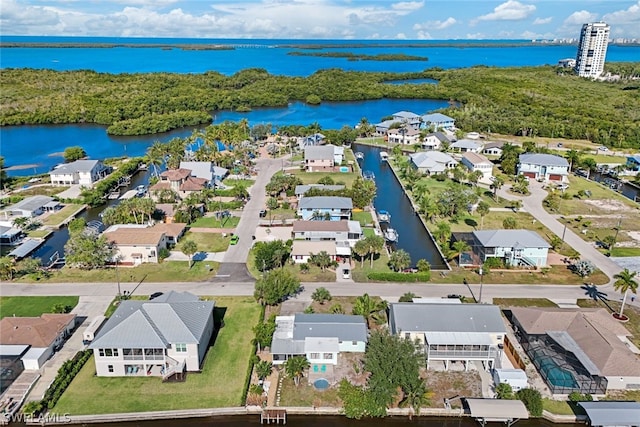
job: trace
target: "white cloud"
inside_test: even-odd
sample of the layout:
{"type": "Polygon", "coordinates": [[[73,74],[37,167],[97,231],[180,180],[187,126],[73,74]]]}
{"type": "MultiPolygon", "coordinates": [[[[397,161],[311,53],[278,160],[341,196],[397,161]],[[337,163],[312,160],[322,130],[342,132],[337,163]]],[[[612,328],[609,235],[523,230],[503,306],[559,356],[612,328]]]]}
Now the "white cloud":
{"type": "Polygon", "coordinates": [[[494,8],[494,12],[476,18],[476,20],[481,21],[515,20],[521,20],[526,18],[532,14],[536,10],[536,6],[532,5],[526,5],[515,0],[509,0],[494,8]]]}
{"type": "Polygon", "coordinates": [[[597,17],[596,13],[589,12],[585,10],[580,10],[582,11],[577,11],[573,13],[563,21],[565,26],[574,25],[582,25],[589,22],[595,21],[597,17]]]}
{"type": "Polygon", "coordinates": [[[610,13],[603,15],[602,20],[610,24],[637,24],[640,28],[640,0],[636,3],[625,10],[621,10],[610,13]]]}
{"type": "Polygon", "coordinates": [[[420,24],[414,24],[413,29],[417,31],[420,30],[434,30],[432,29],[440,30],[445,29],[459,22],[453,17],[450,17],[443,21],[438,20],[432,21],[428,21],[424,23],[420,24]]]}
{"type": "Polygon", "coordinates": [[[416,34],[416,39],[421,40],[429,40],[433,39],[433,38],[428,32],[420,30],[416,34]]]}
{"type": "Polygon", "coordinates": [[[407,36],[403,33],[398,33],[397,35],[396,33],[395,39],[402,40],[406,40],[407,38],[407,36]]]}
{"type": "Polygon", "coordinates": [[[394,10],[401,11],[412,12],[421,8],[424,6],[424,1],[414,1],[410,2],[400,2],[392,4],[391,7],[394,10]]]}
{"type": "Polygon", "coordinates": [[[542,25],[550,23],[553,19],[553,17],[549,17],[545,18],[536,18],[533,23],[533,25],[542,25]]]}

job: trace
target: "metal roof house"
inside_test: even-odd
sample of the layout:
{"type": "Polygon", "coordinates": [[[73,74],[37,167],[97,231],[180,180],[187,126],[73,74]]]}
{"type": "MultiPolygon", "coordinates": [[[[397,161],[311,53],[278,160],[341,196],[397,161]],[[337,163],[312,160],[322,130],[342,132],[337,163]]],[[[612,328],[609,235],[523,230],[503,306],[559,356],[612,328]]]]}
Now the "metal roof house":
{"type": "Polygon", "coordinates": [[[393,303],[389,309],[389,324],[391,333],[421,343],[426,357],[427,367],[433,362],[442,362],[447,370],[451,361],[462,361],[467,369],[470,361],[481,361],[487,370],[495,366],[496,360],[500,358],[506,329],[498,306],[486,304],[463,304],[393,303]]]}
{"type": "Polygon", "coordinates": [[[220,182],[228,175],[229,171],[228,169],[222,167],[216,166],[211,162],[203,161],[181,161],[179,167],[181,169],[186,169],[191,171],[191,176],[198,178],[205,179],[209,185],[213,186],[215,182],[220,182]]]}
{"type": "Polygon", "coordinates": [[[422,127],[427,128],[425,127],[433,126],[435,131],[440,128],[449,129],[453,129],[455,126],[455,119],[440,113],[433,113],[421,116],[422,123],[422,127]]]}
{"type": "Polygon", "coordinates": [[[324,196],[317,196],[313,197],[304,197],[299,201],[297,213],[303,220],[317,219],[321,220],[327,217],[333,221],[344,219],[349,220],[351,216],[353,205],[351,198],[346,197],[324,196]]]}
{"type": "Polygon", "coordinates": [[[47,210],[54,210],[61,205],[51,197],[40,195],[28,197],[14,204],[9,206],[3,210],[1,218],[7,221],[11,221],[13,217],[24,217],[31,218],[42,214],[47,210]]]}
{"type": "Polygon", "coordinates": [[[92,187],[95,182],[104,177],[109,173],[109,168],[104,165],[100,160],[77,160],[76,161],[62,165],[56,168],[49,173],[52,185],[71,185],[78,184],[87,187],[92,187]]]}
{"type": "Polygon", "coordinates": [[[542,267],[546,266],[547,262],[548,251],[551,246],[540,235],[533,231],[521,229],[519,230],[480,230],[472,232],[473,239],[471,246],[474,253],[477,254],[481,262],[485,261],[489,258],[500,258],[507,264],[512,266],[531,267],[542,267]]]}
{"type": "Polygon", "coordinates": [[[410,153],[410,159],[412,166],[422,173],[435,174],[444,172],[455,167],[458,163],[455,159],[448,154],[438,151],[430,151],[426,152],[410,153]]]}
{"type": "Polygon", "coordinates": [[[467,139],[462,139],[457,141],[450,144],[449,149],[451,151],[459,152],[464,153],[466,152],[481,153],[483,149],[483,145],[473,140],[467,139]]]}
{"type": "Polygon", "coordinates": [[[539,153],[527,153],[519,155],[518,173],[537,180],[554,181],[559,181],[564,182],[568,180],[569,168],[569,163],[565,158],[555,155],[539,153]]]}
{"type": "Polygon", "coordinates": [[[119,307],[102,327],[89,348],[94,351],[97,376],[160,376],[166,379],[174,374],[186,371],[199,371],[214,330],[213,311],[215,303],[211,301],[201,301],[193,294],[172,291],[157,298],[147,301],[123,300],[119,307]]]}
{"type": "Polygon", "coordinates": [[[290,316],[276,316],[276,329],[274,333],[271,348],[274,365],[282,364],[291,357],[304,355],[311,364],[325,364],[336,365],[338,361],[338,355],[342,352],[356,352],[361,353],[365,351],[368,335],[366,321],[363,316],[338,314],[297,314],[290,316]]]}

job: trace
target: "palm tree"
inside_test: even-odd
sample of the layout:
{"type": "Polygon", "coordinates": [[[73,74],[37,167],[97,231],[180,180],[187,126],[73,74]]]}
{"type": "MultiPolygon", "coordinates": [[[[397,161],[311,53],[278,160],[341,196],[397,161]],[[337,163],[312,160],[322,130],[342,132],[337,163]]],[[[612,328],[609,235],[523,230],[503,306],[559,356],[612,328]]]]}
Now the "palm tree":
{"type": "Polygon", "coordinates": [[[619,292],[624,292],[623,299],[618,317],[619,318],[624,318],[623,312],[627,297],[628,291],[632,291],[636,295],[639,284],[635,279],[637,272],[632,272],[625,268],[624,270],[613,276],[616,280],[613,285],[615,290],[619,292]]]}
{"type": "Polygon", "coordinates": [[[383,250],[385,241],[383,237],[375,235],[371,235],[373,236],[368,236],[365,240],[369,248],[370,260],[370,267],[373,268],[373,259],[374,255],[380,254],[383,250]]]}
{"type": "Polygon", "coordinates": [[[458,265],[460,265],[461,257],[462,253],[463,253],[471,249],[471,248],[467,242],[463,240],[459,240],[455,242],[454,242],[452,246],[454,250],[453,255],[458,257],[458,265]]]}
{"type": "Polygon", "coordinates": [[[574,170],[575,166],[579,164],[580,158],[580,154],[577,150],[571,149],[572,150],[568,150],[565,154],[565,157],[570,164],[570,170],[574,170]]]}
{"type": "Polygon", "coordinates": [[[437,224],[437,228],[433,233],[435,238],[442,244],[446,243],[448,241],[451,234],[451,228],[449,224],[446,222],[442,221],[438,223],[437,224]]]}
{"type": "Polygon", "coordinates": [[[181,252],[182,250],[183,254],[187,255],[189,259],[189,268],[193,267],[192,266],[192,258],[194,254],[198,251],[197,245],[194,241],[190,240],[187,240],[183,242],[181,252]]]}
{"type": "Polygon", "coordinates": [[[363,268],[363,265],[365,257],[369,254],[369,246],[365,239],[361,240],[358,240],[354,246],[353,250],[356,255],[360,258],[361,262],[361,268],[363,268]]]}
{"type": "Polygon", "coordinates": [[[11,257],[6,256],[4,257],[0,257],[0,277],[4,280],[12,280],[17,270],[16,267],[15,259],[11,257]]]}
{"type": "Polygon", "coordinates": [[[477,212],[480,216],[481,220],[481,224],[480,228],[482,231],[483,225],[483,220],[484,216],[488,214],[490,210],[489,204],[484,201],[480,201],[476,209],[477,212]]]}
{"type": "Polygon", "coordinates": [[[422,379],[418,378],[406,385],[403,390],[404,394],[404,398],[400,403],[399,407],[409,407],[413,409],[417,415],[420,413],[420,409],[428,405],[430,401],[431,394],[428,390],[425,383],[422,379]]]}
{"type": "Polygon", "coordinates": [[[326,268],[330,266],[333,262],[330,255],[326,251],[322,251],[317,254],[311,256],[311,261],[319,267],[320,267],[323,272],[326,268]]]}
{"type": "Polygon", "coordinates": [[[517,227],[517,223],[515,218],[510,216],[511,217],[506,217],[503,221],[503,228],[506,229],[514,229],[517,227]]]}
{"type": "Polygon", "coordinates": [[[411,259],[409,253],[402,249],[400,249],[391,253],[390,257],[389,264],[392,269],[396,271],[400,271],[408,267],[411,263],[411,259]]]}
{"type": "Polygon", "coordinates": [[[258,377],[261,381],[268,377],[271,374],[273,366],[271,362],[265,360],[261,360],[255,365],[256,373],[258,377]]]}
{"type": "Polygon", "coordinates": [[[378,302],[372,299],[369,295],[365,293],[364,295],[357,297],[352,309],[352,314],[357,315],[361,315],[367,319],[367,321],[372,320],[379,320],[380,313],[385,311],[388,305],[386,301],[382,300],[378,302]]]}
{"type": "Polygon", "coordinates": [[[493,188],[494,192],[494,200],[498,201],[497,200],[497,192],[504,184],[504,180],[501,176],[496,176],[493,178],[493,182],[491,186],[493,188]]]}
{"type": "Polygon", "coordinates": [[[298,386],[302,377],[303,377],[304,371],[306,369],[309,367],[309,363],[305,356],[296,356],[289,359],[285,362],[285,372],[287,376],[293,378],[295,385],[298,386]]]}
{"type": "Polygon", "coordinates": [[[162,166],[165,160],[167,146],[159,141],[154,141],[154,143],[147,149],[146,153],[147,161],[153,168],[153,173],[155,177],[159,177],[158,167],[162,166]]]}

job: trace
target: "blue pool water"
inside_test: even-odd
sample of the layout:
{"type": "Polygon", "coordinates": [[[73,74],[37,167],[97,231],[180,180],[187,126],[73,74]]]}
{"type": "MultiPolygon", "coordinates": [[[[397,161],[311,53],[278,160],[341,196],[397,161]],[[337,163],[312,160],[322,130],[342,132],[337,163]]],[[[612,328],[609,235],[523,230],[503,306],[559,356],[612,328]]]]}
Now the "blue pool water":
{"type": "Polygon", "coordinates": [[[554,362],[550,359],[540,361],[540,370],[544,372],[549,382],[556,387],[571,388],[578,388],[578,385],[573,376],[570,372],[566,370],[561,368],[554,362]]]}
{"type": "Polygon", "coordinates": [[[324,379],[325,378],[321,378],[316,380],[315,380],[313,384],[316,389],[320,390],[324,390],[328,389],[330,385],[328,380],[324,379]]]}
{"type": "Polygon", "coordinates": [[[344,173],[348,173],[350,171],[348,167],[340,167],[340,172],[344,173]]]}

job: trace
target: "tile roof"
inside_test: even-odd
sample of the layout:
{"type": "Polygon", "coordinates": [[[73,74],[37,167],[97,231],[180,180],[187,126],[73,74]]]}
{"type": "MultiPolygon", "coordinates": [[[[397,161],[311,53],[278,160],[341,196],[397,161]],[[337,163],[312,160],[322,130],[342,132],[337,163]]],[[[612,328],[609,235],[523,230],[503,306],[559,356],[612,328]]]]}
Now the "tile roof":
{"type": "Polygon", "coordinates": [[[43,314],[39,317],[6,317],[0,320],[0,344],[7,345],[12,345],[21,344],[41,348],[50,346],[67,326],[71,322],[76,318],[76,314],[43,314]]]}
{"type": "Polygon", "coordinates": [[[210,181],[203,178],[194,177],[188,176],[180,186],[180,191],[199,191],[207,187],[207,183],[210,181]]]}
{"type": "Polygon", "coordinates": [[[170,181],[177,181],[185,179],[191,175],[191,170],[187,169],[180,168],[178,169],[172,169],[164,171],[160,175],[161,178],[164,178],[170,181]]]}
{"type": "Polygon", "coordinates": [[[317,254],[325,250],[329,255],[334,256],[336,255],[336,241],[314,241],[298,240],[294,240],[293,243],[291,253],[292,256],[299,255],[305,256],[311,254],[317,254]]]}

